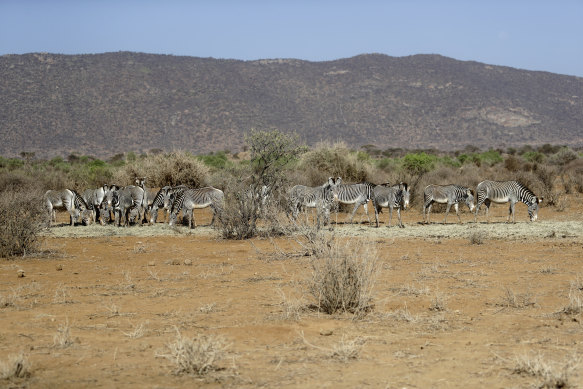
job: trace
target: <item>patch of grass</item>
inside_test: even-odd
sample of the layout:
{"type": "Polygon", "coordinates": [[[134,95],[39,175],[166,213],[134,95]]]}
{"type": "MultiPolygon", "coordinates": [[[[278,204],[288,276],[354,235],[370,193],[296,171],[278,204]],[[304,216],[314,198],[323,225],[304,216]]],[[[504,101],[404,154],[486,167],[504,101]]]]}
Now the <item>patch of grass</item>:
{"type": "Polygon", "coordinates": [[[509,288],[505,288],[505,291],[500,301],[497,305],[508,308],[522,309],[536,305],[533,294],[531,292],[521,293],[518,294],[509,288]]]}
{"type": "Polygon", "coordinates": [[[57,329],[57,333],[53,337],[53,347],[58,348],[66,348],[70,346],[74,343],[73,339],[71,338],[69,320],[68,322],[68,318],[65,323],[59,325],[57,329]]]}
{"type": "Polygon", "coordinates": [[[477,232],[472,232],[469,237],[469,240],[472,245],[482,245],[487,237],[486,233],[482,231],[475,231],[477,232]]]}
{"type": "Polygon", "coordinates": [[[9,355],[6,362],[0,362],[0,379],[5,380],[26,378],[31,376],[31,364],[25,354],[21,353],[16,355],[9,355]]]}
{"type": "Polygon", "coordinates": [[[125,333],[124,331],[124,335],[127,336],[132,339],[135,339],[143,337],[147,332],[147,328],[146,328],[149,322],[145,321],[146,322],[141,322],[135,326],[134,327],[131,332],[125,333]]]}
{"type": "Polygon", "coordinates": [[[176,328],[176,340],[166,345],[166,353],[157,355],[168,359],[174,367],[172,372],[177,375],[181,375],[185,374],[202,376],[212,371],[220,369],[217,364],[225,354],[227,346],[223,338],[210,335],[198,335],[193,338],[183,337],[176,328]]]}
{"type": "Polygon", "coordinates": [[[330,314],[338,312],[348,312],[360,315],[364,314],[372,309],[372,293],[379,271],[376,251],[371,247],[375,246],[359,240],[354,240],[341,244],[335,241],[322,248],[323,257],[316,259],[313,263],[312,277],[308,282],[308,291],[315,298],[317,308],[323,312],[330,314]]]}
{"type": "Polygon", "coordinates": [[[539,354],[533,356],[524,354],[515,358],[514,364],[513,373],[541,378],[542,382],[536,387],[543,388],[561,388],[578,387],[572,382],[571,377],[580,364],[579,356],[574,355],[560,363],[547,360],[543,355],[539,354]]]}
{"type": "Polygon", "coordinates": [[[361,337],[357,337],[353,339],[347,340],[345,336],[343,336],[340,342],[334,346],[330,355],[331,358],[341,361],[341,362],[346,363],[352,360],[355,360],[359,358],[360,351],[366,342],[366,339],[361,337]]]}

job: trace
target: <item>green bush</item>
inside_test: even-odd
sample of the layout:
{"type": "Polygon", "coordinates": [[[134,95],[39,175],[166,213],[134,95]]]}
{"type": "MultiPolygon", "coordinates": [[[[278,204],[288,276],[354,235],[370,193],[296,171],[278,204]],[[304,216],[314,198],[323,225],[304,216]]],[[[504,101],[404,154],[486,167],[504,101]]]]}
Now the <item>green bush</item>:
{"type": "Polygon", "coordinates": [[[423,152],[419,153],[408,154],[403,158],[401,162],[404,169],[410,174],[419,176],[429,172],[435,168],[437,157],[433,155],[425,154],[427,153],[423,152]]]}

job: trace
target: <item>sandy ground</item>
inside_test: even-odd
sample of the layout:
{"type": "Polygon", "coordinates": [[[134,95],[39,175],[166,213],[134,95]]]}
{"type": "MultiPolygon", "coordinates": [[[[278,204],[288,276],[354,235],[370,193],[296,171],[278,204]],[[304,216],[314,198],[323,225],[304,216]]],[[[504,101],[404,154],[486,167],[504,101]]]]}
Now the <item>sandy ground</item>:
{"type": "MultiPolygon", "coordinates": [[[[505,224],[507,207],[493,205],[489,224],[482,215],[475,225],[469,212],[462,213],[462,224],[451,214],[447,224],[420,225],[421,213],[415,208],[402,213],[406,228],[385,228],[385,214],[379,229],[364,224],[345,224],[347,214],[340,214],[340,223],[325,231],[350,244],[360,240],[376,248],[379,266],[374,292],[374,310],[360,319],[348,314],[328,315],[308,308],[316,301],[306,290],[314,259],[303,254],[296,237],[225,242],[208,226],[210,211],[195,211],[202,226],[188,232],[187,227],[170,228],[161,223],[146,227],[56,226],[45,232],[42,255],[0,260],[0,364],[8,362],[10,355],[23,353],[31,365],[29,377],[0,380],[0,387],[61,388],[99,387],[110,388],[254,387],[489,388],[527,388],[566,381],[573,387],[583,387],[583,328],[581,324],[583,307],[583,200],[573,195],[562,212],[550,207],[541,209],[538,223],[527,222],[526,206],[517,205],[517,224],[505,224]],[[186,338],[209,334],[225,341],[226,353],[205,376],[172,374],[176,367],[167,357],[168,345],[176,341],[178,332],[186,338]],[[18,270],[23,270],[26,277],[17,277],[18,270]]],[[[443,214],[435,213],[432,221],[442,221],[443,214]]]]}

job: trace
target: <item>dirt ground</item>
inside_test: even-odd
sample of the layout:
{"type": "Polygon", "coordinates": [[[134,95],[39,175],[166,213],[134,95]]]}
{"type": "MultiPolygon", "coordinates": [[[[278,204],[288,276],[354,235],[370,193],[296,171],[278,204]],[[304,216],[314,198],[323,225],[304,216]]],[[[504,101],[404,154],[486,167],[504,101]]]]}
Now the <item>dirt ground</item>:
{"type": "MultiPolygon", "coordinates": [[[[82,387],[127,388],[239,387],[504,388],[559,387],[563,381],[572,387],[583,387],[583,204],[581,196],[567,197],[560,212],[554,207],[541,208],[538,223],[527,222],[526,206],[517,204],[517,224],[506,224],[507,206],[493,205],[489,224],[482,215],[475,225],[466,208],[462,214],[463,225],[451,213],[447,224],[422,225],[419,208],[403,212],[404,229],[385,227],[385,213],[378,229],[365,224],[346,224],[347,213],[339,214],[340,223],[325,231],[346,242],[364,241],[377,249],[379,269],[373,295],[374,310],[362,318],[348,314],[328,315],[309,308],[316,301],[306,290],[314,259],[303,254],[297,238],[257,239],[246,241],[219,240],[216,231],[208,227],[210,212],[196,210],[197,222],[203,225],[189,232],[186,227],[172,229],[162,223],[153,226],[121,228],[98,226],[55,226],[46,231],[41,255],[0,260],[0,363],[6,364],[11,355],[23,354],[30,363],[30,377],[0,380],[0,387],[78,388],[82,387]],[[184,339],[209,334],[225,341],[225,355],[214,363],[218,368],[202,376],[173,374],[177,367],[166,356],[179,331],[184,339]]],[[[434,213],[432,220],[442,222],[443,213],[434,213]]]]}

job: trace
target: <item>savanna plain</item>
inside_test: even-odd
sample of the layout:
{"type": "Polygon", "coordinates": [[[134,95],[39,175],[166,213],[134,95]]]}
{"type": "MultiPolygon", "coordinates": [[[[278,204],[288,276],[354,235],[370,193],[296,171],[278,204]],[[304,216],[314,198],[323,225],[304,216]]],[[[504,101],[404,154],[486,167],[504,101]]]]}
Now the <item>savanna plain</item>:
{"type": "Polygon", "coordinates": [[[525,205],[516,205],[517,224],[505,224],[508,205],[492,205],[489,224],[481,213],[476,224],[466,208],[461,213],[462,225],[452,213],[444,226],[442,213],[433,212],[431,225],[423,225],[420,207],[403,211],[404,228],[386,228],[386,213],[379,229],[369,226],[361,209],[355,218],[356,224],[349,224],[347,212],[321,231],[329,241],[355,248],[375,258],[375,278],[370,309],[364,312],[327,314],[317,309],[318,302],[308,289],[317,259],[307,254],[303,235],[224,241],[209,224],[212,214],[207,210],[194,210],[199,226],[191,231],[182,226],[173,229],[160,221],[154,226],[121,228],[97,225],[69,227],[66,223],[68,215],[60,212],[58,225],[44,231],[41,253],[0,261],[0,362],[5,370],[16,364],[29,373],[0,381],[0,386],[15,388],[53,388],[110,387],[139,388],[236,387],[506,388],[583,387],[583,207],[581,194],[566,195],[564,208],[542,207],[537,222],[529,222],[525,205]],[[180,358],[189,359],[184,343],[195,341],[208,363],[205,372],[181,374],[180,358]]]}

